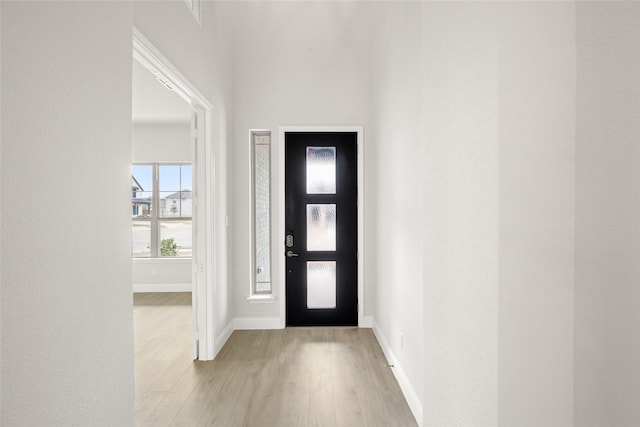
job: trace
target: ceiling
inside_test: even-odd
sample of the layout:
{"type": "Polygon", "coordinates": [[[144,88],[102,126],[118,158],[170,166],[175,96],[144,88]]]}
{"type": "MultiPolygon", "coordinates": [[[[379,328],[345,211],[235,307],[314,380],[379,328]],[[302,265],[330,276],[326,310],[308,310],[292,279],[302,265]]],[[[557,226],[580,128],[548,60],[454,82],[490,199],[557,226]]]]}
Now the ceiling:
{"type": "Polygon", "coordinates": [[[152,73],[136,60],[133,60],[132,91],[132,119],[133,123],[186,123],[190,122],[191,108],[182,98],[159,82],[152,73]]]}

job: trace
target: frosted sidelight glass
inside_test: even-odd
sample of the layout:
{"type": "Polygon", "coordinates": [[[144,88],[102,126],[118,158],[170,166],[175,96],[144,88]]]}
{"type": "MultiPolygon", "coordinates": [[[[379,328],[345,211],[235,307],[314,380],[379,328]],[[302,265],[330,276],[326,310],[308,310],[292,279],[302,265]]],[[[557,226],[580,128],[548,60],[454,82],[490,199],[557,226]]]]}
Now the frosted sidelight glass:
{"type": "Polygon", "coordinates": [[[307,264],[307,308],[312,309],[327,309],[336,308],[336,261],[309,261],[307,264]]]}
{"type": "Polygon", "coordinates": [[[336,251],[336,204],[307,204],[307,251],[336,251]]]}
{"type": "MultiPolygon", "coordinates": [[[[255,237],[256,288],[255,291],[260,292],[270,291],[270,179],[270,145],[267,143],[256,143],[255,148],[255,237]]],[[[256,142],[267,137],[268,136],[256,136],[256,142]]]]}
{"type": "Polygon", "coordinates": [[[306,176],[307,194],[336,194],[336,147],[307,147],[306,156],[306,176]]]}
{"type": "Polygon", "coordinates": [[[270,174],[270,133],[266,131],[252,131],[252,206],[252,213],[253,229],[252,236],[253,256],[251,261],[253,285],[251,294],[266,294],[271,293],[270,252],[270,189],[271,185],[270,174]]]}

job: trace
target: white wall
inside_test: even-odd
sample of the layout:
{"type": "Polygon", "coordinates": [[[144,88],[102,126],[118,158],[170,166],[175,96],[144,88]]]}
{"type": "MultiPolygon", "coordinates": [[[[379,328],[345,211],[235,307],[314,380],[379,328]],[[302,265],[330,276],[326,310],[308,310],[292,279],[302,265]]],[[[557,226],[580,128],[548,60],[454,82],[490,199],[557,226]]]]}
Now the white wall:
{"type": "MultiPolygon", "coordinates": [[[[232,152],[233,213],[231,219],[234,264],[233,279],[235,290],[234,306],[237,318],[280,318],[279,304],[249,304],[246,300],[250,290],[249,187],[250,170],[249,129],[271,129],[273,143],[277,142],[279,125],[363,125],[365,129],[365,150],[368,143],[370,76],[366,17],[361,16],[361,5],[350,2],[238,2],[225,4],[234,23],[234,107],[233,111],[234,133],[232,152]]],[[[272,263],[274,294],[278,298],[282,297],[276,266],[280,255],[277,244],[283,236],[272,235],[272,263]]],[[[272,209],[272,226],[275,231],[280,207],[274,202],[272,209]]],[[[274,148],[272,166],[274,174],[281,166],[274,148]]],[[[277,194],[277,179],[272,179],[272,196],[277,194]]]]}
{"type": "Polygon", "coordinates": [[[640,241],[640,2],[577,2],[577,65],[576,216],[575,310],[575,426],[640,426],[640,241]]]}
{"type": "Polygon", "coordinates": [[[574,225],[575,103],[575,5],[571,2],[525,2],[517,4],[504,3],[500,10],[499,129],[500,148],[499,169],[499,229],[498,360],[498,424],[506,426],[569,426],[573,424],[573,259],[574,225]]]}
{"type": "Polygon", "coordinates": [[[134,123],[133,130],[133,151],[132,160],[135,162],[192,162],[191,136],[190,123],[134,123]]]}
{"type": "Polygon", "coordinates": [[[573,3],[464,3],[427,3],[423,4],[424,114],[425,131],[424,296],[424,336],[425,344],[424,425],[573,425],[572,357],[573,267],[575,68],[575,15],[573,3]]]}
{"type": "Polygon", "coordinates": [[[422,420],[423,354],[422,242],[420,236],[422,225],[422,136],[420,123],[422,103],[421,84],[421,58],[419,54],[421,45],[421,5],[415,2],[401,2],[396,4],[380,3],[373,6],[372,39],[372,124],[369,130],[369,162],[366,166],[372,173],[368,196],[374,207],[368,211],[368,247],[374,249],[368,259],[370,263],[367,278],[368,290],[375,292],[374,304],[371,309],[374,319],[374,330],[390,363],[394,364],[394,371],[417,420],[422,420]]]}
{"type": "Polygon", "coordinates": [[[139,1],[134,3],[134,24],[138,30],[152,42],[171,62],[214,106],[212,128],[214,144],[213,151],[215,166],[214,176],[215,188],[207,189],[209,195],[214,197],[215,224],[213,230],[208,230],[214,237],[215,272],[204,273],[214,275],[216,283],[215,295],[204,296],[213,305],[215,334],[219,338],[227,332],[234,316],[233,290],[231,286],[229,271],[230,256],[225,218],[228,214],[230,193],[226,190],[229,184],[227,165],[230,159],[227,147],[230,140],[232,103],[230,34],[228,21],[222,11],[224,5],[218,2],[202,2],[202,25],[197,24],[183,1],[165,2],[151,2],[139,1]]]}
{"type": "MultiPolygon", "coordinates": [[[[2,377],[1,373],[2,367],[2,352],[1,350],[2,342],[2,275],[3,269],[0,267],[0,420],[2,420],[2,377]]],[[[0,101],[0,177],[2,176],[2,151],[3,153],[2,144],[3,139],[2,128],[2,105],[0,101]]],[[[0,28],[0,82],[2,82],[2,57],[1,53],[2,49],[2,32],[0,28]]],[[[0,197],[0,233],[2,229],[2,197],[0,197]]],[[[0,266],[2,262],[2,246],[0,243],[0,266]]],[[[0,24],[2,21],[2,8],[0,5],[0,24]]],[[[0,100],[2,99],[2,84],[0,84],[0,100]]],[[[0,196],[2,193],[0,184],[0,196]]]]}
{"type": "Polygon", "coordinates": [[[65,2],[1,2],[2,12],[2,213],[1,236],[2,258],[2,426],[41,425],[131,425],[134,421],[133,344],[130,253],[129,168],[131,157],[131,114],[132,8],[130,3],[65,2]],[[63,204],[69,209],[46,209],[63,204]]]}
{"type": "Polygon", "coordinates": [[[191,292],[192,288],[192,262],[191,258],[178,258],[174,259],[134,259],[132,269],[133,292],[191,292]]]}
{"type": "Polygon", "coordinates": [[[422,16],[423,100],[424,147],[422,153],[424,177],[424,217],[423,221],[424,267],[424,371],[423,426],[463,426],[497,425],[498,337],[498,238],[499,112],[498,49],[496,29],[500,25],[496,3],[424,3],[422,16]]]}

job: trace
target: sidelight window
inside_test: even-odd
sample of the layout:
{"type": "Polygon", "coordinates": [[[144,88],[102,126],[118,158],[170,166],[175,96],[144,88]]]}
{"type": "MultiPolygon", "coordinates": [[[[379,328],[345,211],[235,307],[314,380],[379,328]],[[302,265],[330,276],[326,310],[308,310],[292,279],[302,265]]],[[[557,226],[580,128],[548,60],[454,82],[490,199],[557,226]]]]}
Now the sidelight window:
{"type": "Polygon", "coordinates": [[[270,163],[271,135],[269,131],[251,131],[252,174],[251,185],[252,218],[251,222],[252,228],[252,285],[251,294],[271,294],[271,289],[270,222],[270,163]]]}

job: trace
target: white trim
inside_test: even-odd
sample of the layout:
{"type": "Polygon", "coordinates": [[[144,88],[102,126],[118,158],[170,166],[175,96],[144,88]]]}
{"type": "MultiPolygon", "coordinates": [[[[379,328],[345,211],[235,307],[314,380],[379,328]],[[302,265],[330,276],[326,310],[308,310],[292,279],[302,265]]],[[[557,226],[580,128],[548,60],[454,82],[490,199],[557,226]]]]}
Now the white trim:
{"type": "Polygon", "coordinates": [[[213,104],[193,85],[190,82],[137,28],[133,27],[133,57],[157,76],[169,81],[173,84],[173,90],[180,96],[190,105],[198,104],[206,110],[213,110],[213,104]]]}
{"type": "Polygon", "coordinates": [[[409,381],[400,363],[396,357],[375,320],[373,322],[373,331],[389,364],[393,366],[392,371],[415,418],[418,426],[422,426],[423,422],[423,408],[422,403],[415,390],[409,381]]]}
{"type": "Polygon", "coordinates": [[[246,298],[246,301],[252,304],[259,303],[273,303],[276,301],[276,297],[274,295],[270,294],[252,294],[252,295],[246,298]]]}
{"type": "Polygon", "coordinates": [[[215,356],[216,356],[223,347],[234,331],[234,322],[235,321],[231,320],[220,334],[216,337],[214,347],[215,356]]]}
{"type": "Polygon", "coordinates": [[[285,201],[284,138],[285,132],[357,132],[357,143],[358,221],[358,327],[366,327],[365,310],[364,273],[365,246],[364,237],[364,196],[365,192],[364,181],[364,138],[362,126],[280,126],[279,131],[279,136],[275,146],[278,162],[278,181],[276,198],[277,202],[276,214],[278,218],[275,241],[278,245],[276,252],[276,257],[278,261],[278,266],[276,270],[278,274],[273,283],[279,283],[280,301],[280,327],[284,328],[286,324],[285,277],[285,233],[285,201]]]}
{"type": "Polygon", "coordinates": [[[282,329],[280,317],[241,317],[234,319],[234,330],[261,330],[282,329]]]}
{"type": "Polygon", "coordinates": [[[198,124],[197,131],[191,136],[198,139],[198,144],[193,144],[194,161],[193,166],[197,177],[193,191],[194,201],[198,200],[193,215],[194,233],[197,237],[194,242],[194,251],[192,259],[193,273],[192,291],[194,319],[194,357],[203,360],[211,360],[214,356],[215,331],[214,324],[215,278],[216,254],[213,250],[215,215],[213,204],[215,184],[213,179],[215,163],[213,155],[213,105],[137,28],[133,27],[133,57],[157,76],[170,83],[174,91],[192,107],[195,113],[194,118],[198,124]],[[199,343],[195,341],[197,335],[199,343]]]}
{"type": "Polygon", "coordinates": [[[156,264],[160,265],[177,264],[192,264],[192,257],[133,257],[132,260],[133,264],[156,264]]]}
{"type": "Polygon", "coordinates": [[[133,292],[137,293],[152,292],[192,292],[192,283],[168,283],[144,284],[139,284],[133,283],[133,292]]]}
{"type": "Polygon", "coordinates": [[[198,24],[198,25],[202,26],[201,17],[202,11],[201,0],[184,0],[186,4],[187,7],[195,19],[198,24]]]}

